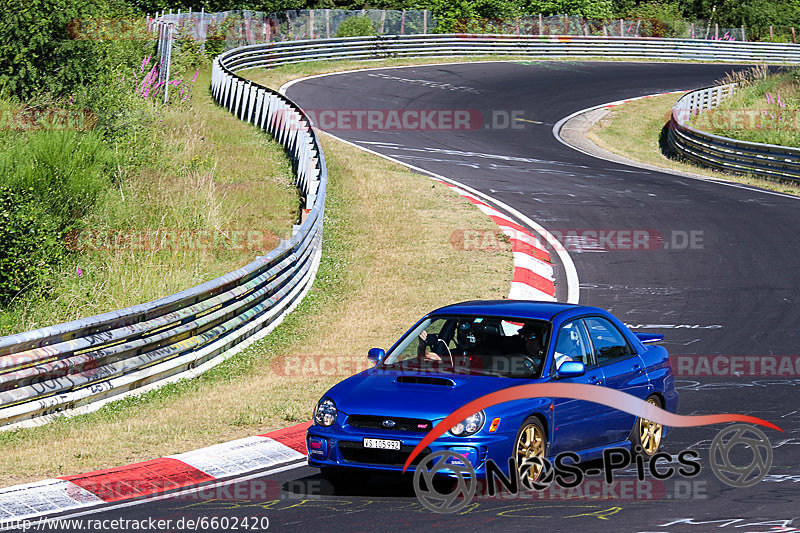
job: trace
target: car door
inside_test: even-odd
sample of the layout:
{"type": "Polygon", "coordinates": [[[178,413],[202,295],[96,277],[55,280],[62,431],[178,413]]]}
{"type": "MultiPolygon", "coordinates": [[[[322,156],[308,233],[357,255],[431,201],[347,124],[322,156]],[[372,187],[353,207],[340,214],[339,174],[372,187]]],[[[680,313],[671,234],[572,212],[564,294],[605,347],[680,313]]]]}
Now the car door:
{"type": "MultiPolygon", "coordinates": [[[[555,398],[553,415],[554,425],[549,456],[565,451],[578,451],[599,446],[596,431],[598,418],[604,413],[604,406],[593,402],[563,398],[555,398]]],[[[555,365],[552,365],[553,382],[604,385],[603,371],[597,366],[586,328],[581,318],[562,324],[555,336],[555,357],[560,353],[573,360],[583,362],[586,366],[586,372],[583,376],[561,379],[555,378],[555,365]]]]}
{"type": "MultiPolygon", "coordinates": [[[[598,367],[602,370],[606,387],[628,393],[642,400],[647,396],[649,389],[649,382],[642,359],[638,356],[617,327],[605,318],[597,316],[583,318],[592,343],[593,351],[598,367]]],[[[606,408],[604,415],[604,422],[606,429],[603,433],[603,445],[627,440],[635,420],[635,416],[613,408],[606,408]]]]}

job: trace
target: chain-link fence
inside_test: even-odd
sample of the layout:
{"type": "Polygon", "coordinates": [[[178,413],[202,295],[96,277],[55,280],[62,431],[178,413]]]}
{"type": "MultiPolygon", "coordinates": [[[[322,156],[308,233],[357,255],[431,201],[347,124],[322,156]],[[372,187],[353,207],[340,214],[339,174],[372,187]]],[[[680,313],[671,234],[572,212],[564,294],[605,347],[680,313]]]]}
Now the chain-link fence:
{"type": "MultiPolygon", "coordinates": [[[[331,9],[314,9],[309,10],[289,10],[276,13],[267,13],[245,10],[237,10],[214,13],[198,12],[162,12],[148,18],[150,30],[158,22],[172,24],[178,39],[192,38],[202,43],[213,41],[217,53],[243,45],[292,40],[321,39],[336,37],[343,22],[352,17],[367,17],[370,21],[375,35],[415,35],[436,33],[437,23],[430,10],[387,10],[371,9],[353,10],[331,9]]],[[[794,28],[769,29],[769,34],[749,36],[747,27],[720,27],[718,23],[707,20],[690,21],[649,18],[637,19],[590,19],[573,15],[533,15],[500,19],[485,19],[475,18],[456,21],[451,31],[455,33],[483,34],[592,36],[693,39],[715,41],[747,41],[749,37],[756,40],[776,40],[774,35],[791,35],[790,42],[796,41],[794,28]]]]}
{"type": "Polygon", "coordinates": [[[375,35],[407,35],[433,33],[436,24],[429,10],[358,10],[318,9],[313,10],[289,10],[278,13],[267,13],[245,10],[237,10],[214,13],[194,12],[161,13],[156,15],[154,20],[173,25],[179,38],[190,38],[202,42],[211,40],[224,42],[220,52],[243,45],[278,41],[327,38],[336,37],[342,22],[351,17],[366,17],[371,21],[375,35]]]}
{"type": "Polygon", "coordinates": [[[454,31],[460,33],[481,33],[531,35],[555,35],[629,37],[658,37],[713,40],[745,40],[746,34],[744,27],[738,28],[721,28],[716,24],[705,21],[692,22],[678,21],[665,21],[653,18],[645,19],[589,19],[577,16],[561,15],[547,16],[535,15],[526,17],[503,19],[467,19],[457,22],[454,26],[454,31]]]}

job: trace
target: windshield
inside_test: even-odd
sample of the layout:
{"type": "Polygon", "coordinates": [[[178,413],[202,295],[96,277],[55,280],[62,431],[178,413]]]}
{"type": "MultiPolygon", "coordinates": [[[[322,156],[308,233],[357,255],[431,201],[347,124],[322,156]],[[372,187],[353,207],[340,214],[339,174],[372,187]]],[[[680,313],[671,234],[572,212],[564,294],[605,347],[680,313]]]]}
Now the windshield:
{"type": "Polygon", "coordinates": [[[540,376],[550,332],[550,324],[544,321],[482,316],[436,316],[424,320],[404,337],[387,356],[382,363],[382,368],[443,373],[461,373],[521,378],[532,378],[540,376]]]}

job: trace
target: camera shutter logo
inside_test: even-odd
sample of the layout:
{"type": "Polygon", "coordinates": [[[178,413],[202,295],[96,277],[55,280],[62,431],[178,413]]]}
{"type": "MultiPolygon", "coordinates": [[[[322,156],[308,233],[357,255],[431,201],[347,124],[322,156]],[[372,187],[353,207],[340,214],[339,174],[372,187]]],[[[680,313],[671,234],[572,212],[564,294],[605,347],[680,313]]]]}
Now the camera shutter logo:
{"type": "Polygon", "coordinates": [[[721,430],[713,440],[710,449],[710,460],[712,469],[718,478],[724,483],[730,486],[740,488],[752,486],[762,480],[768,472],[772,464],[773,454],[771,445],[766,435],[758,429],[752,426],[744,424],[736,424],[721,430]],[[750,448],[753,457],[751,463],[744,466],[733,464],[731,457],[731,451],[738,445],[745,445],[750,448]]]}
{"type": "Polygon", "coordinates": [[[542,491],[547,489],[555,479],[555,470],[551,462],[547,458],[535,456],[524,460],[520,466],[520,472],[519,487],[521,490],[534,491],[542,491]],[[531,470],[539,475],[530,476],[531,470]]]}
{"type": "Polygon", "coordinates": [[[434,512],[444,514],[453,513],[463,508],[471,502],[477,490],[477,479],[474,469],[467,459],[457,453],[447,450],[443,450],[427,455],[416,467],[413,480],[414,488],[417,497],[424,507],[434,512]],[[440,493],[434,483],[434,478],[437,473],[445,470],[455,473],[457,477],[453,481],[455,487],[452,492],[440,493]],[[433,463],[432,467],[428,468],[429,463],[433,463]],[[424,479],[424,487],[422,483],[424,479]]]}

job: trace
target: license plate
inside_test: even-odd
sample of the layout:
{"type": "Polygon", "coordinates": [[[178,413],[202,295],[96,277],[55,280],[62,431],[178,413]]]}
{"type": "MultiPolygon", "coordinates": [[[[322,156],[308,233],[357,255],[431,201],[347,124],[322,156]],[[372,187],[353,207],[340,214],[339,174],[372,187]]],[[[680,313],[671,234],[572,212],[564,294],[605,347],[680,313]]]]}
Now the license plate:
{"type": "Polygon", "coordinates": [[[397,440],[376,439],[364,438],[363,441],[363,446],[366,448],[384,449],[391,450],[401,450],[401,442],[397,440]]]}

